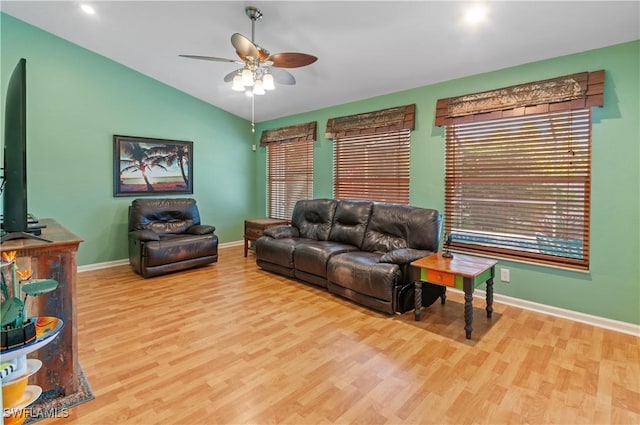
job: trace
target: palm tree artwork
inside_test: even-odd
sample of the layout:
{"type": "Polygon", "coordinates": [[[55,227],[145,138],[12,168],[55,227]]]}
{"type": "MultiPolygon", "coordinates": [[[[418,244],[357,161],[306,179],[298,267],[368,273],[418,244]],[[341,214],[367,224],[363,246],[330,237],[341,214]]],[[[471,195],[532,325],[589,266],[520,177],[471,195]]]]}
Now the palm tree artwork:
{"type": "Polygon", "coordinates": [[[154,139],[134,138],[123,138],[116,141],[119,154],[118,163],[119,172],[116,195],[127,194],[166,193],[191,193],[190,176],[192,171],[191,164],[191,142],[161,141],[153,142],[154,139]]]}
{"type": "Polygon", "coordinates": [[[158,155],[163,156],[165,164],[169,167],[175,165],[180,169],[181,175],[185,185],[184,188],[188,187],[188,177],[185,171],[185,167],[187,164],[189,157],[189,152],[185,145],[176,145],[169,144],[162,146],[155,146],[149,150],[149,155],[158,155]]]}

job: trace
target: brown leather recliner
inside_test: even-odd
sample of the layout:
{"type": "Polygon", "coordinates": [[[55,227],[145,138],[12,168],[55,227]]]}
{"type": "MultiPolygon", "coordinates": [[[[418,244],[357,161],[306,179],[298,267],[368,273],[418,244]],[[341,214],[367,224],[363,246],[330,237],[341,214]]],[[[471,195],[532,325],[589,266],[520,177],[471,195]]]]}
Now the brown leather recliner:
{"type": "Polygon", "coordinates": [[[146,278],[189,268],[217,262],[218,237],[214,234],[215,226],[201,225],[198,208],[194,199],[186,198],[177,199],[135,199],[129,209],[128,229],[129,229],[128,241],[130,263],[134,271],[146,278]]]}

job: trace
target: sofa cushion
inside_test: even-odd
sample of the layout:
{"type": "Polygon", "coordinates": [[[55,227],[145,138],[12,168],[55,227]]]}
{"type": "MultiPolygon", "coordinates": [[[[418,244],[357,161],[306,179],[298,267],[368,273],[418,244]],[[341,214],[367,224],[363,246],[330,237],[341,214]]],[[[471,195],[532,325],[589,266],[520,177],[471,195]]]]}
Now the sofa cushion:
{"type": "Polygon", "coordinates": [[[160,235],[154,231],[148,230],[137,230],[135,231],[129,232],[129,238],[132,239],[142,241],[160,241],[160,235]]]}
{"type": "Polygon", "coordinates": [[[402,205],[375,203],[372,209],[371,218],[365,234],[362,249],[366,251],[375,251],[386,252],[403,248],[411,248],[436,252],[438,248],[439,236],[439,215],[436,210],[402,205]]]}
{"type": "Polygon", "coordinates": [[[294,264],[296,269],[313,275],[326,277],[327,263],[332,256],[341,253],[357,250],[356,246],[330,241],[309,241],[297,245],[293,254],[294,260],[294,264]]]}
{"type": "Polygon", "coordinates": [[[394,287],[401,281],[401,270],[398,265],[389,263],[378,263],[380,253],[358,251],[354,251],[333,256],[329,261],[327,268],[327,278],[332,284],[349,289],[354,292],[389,302],[393,300],[394,287]]]}
{"type": "Polygon", "coordinates": [[[310,242],[313,240],[302,238],[293,238],[275,239],[263,236],[257,239],[255,243],[255,250],[256,258],[264,262],[272,263],[292,270],[294,266],[294,261],[293,254],[296,248],[296,246],[302,242],[310,242]]]}
{"type": "Polygon", "coordinates": [[[373,202],[367,201],[344,200],[339,202],[336,209],[329,237],[330,241],[340,242],[360,248],[364,237],[367,225],[369,221],[373,202]]]}
{"type": "Polygon", "coordinates": [[[292,213],[291,224],[299,229],[300,237],[318,240],[327,240],[330,232],[337,203],[335,199],[314,199],[310,200],[301,200],[297,202],[292,213]]]}

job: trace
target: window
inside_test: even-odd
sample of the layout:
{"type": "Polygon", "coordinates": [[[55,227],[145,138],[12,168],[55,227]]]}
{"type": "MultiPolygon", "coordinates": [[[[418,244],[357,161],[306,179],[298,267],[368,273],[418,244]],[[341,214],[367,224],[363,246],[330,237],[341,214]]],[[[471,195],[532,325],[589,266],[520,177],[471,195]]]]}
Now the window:
{"type": "Polygon", "coordinates": [[[590,236],[591,108],[604,106],[605,70],[579,73],[482,92],[437,100],[435,124],[446,128],[445,199],[445,228],[451,248],[461,251],[581,270],[589,269],[590,236]]]}
{"type": "Polygon", "coordinates": [[[328,119],[326,129],[326,137],[334,139],[334,197],[340,199],[361,199],[392,203],[409,204],[410,160],[410,135],[415,126],[416,104],[411,104],[376,111],[328,119]]]}
{"type": "Polygon", "coordinates": [[[591,109],[574,110],[446,125],[445,199],[445,231],[451,235],[451,248],[471,252],[544,263],[579,269],[589,269],[589,226],[591,159],[591,109]]]}
{"type": "Polygon", "coordinates": [[[350,136],[339,136],[334,143],[334,197],[341,199],[364,199],[390,203],[409,204],[410,156],[410,128],[401,130],[382,133],[350,136]]]}
{"type": "Polygon", "coordinates": [[[279,142],[269,143],[267,148],[268,152],[267,180],[268,202],[269,217],[285,219],[290,219],[295,203],[299,200],[312,198],[313,194],[313,140],[298,142],[279,142]]]}
{"type": "Polygon", "coordinates": [[[313,194],[313,143],[316,139],[317,121],[262,131],[260,146],[267,146],[267,208],[269,217],[284,219],[290,219],[295,204],[298,200],[311,198],[313,194]]]}

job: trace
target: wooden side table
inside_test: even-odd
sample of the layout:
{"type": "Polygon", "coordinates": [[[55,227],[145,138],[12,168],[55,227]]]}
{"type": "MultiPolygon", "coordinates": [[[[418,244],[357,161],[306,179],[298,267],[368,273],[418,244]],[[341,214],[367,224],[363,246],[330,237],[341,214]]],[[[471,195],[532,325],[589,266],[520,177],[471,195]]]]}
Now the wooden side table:
{"type": "Polygon", "coordinates": [[[257,218],[255,219],[249,219],[244,221],[244,257],[247,257],[250,240],[254,242],[263,235],[265,229],[276,226],[287,225],[289,220],[272,218],[257,218]]]}
{"type": "Polygon", "coordinates": [[[472,301],[475,287],[486,282],[486,307],[487,317],[491,319],[493,308],[493,279],[495,275],[495,265],[497,261],[485,258],[474,257],[460,254],[453,254],[453,258],[444,258],[440,252],[411,262],[411,266],[420,268],[420,281],[415,282],[415,306],[414,317],[417,322],[421,317],[422,281],[464,290],[465,307],[464,305],[466,339],[470,339],[472,331],[473,310],[472,301]]]}

